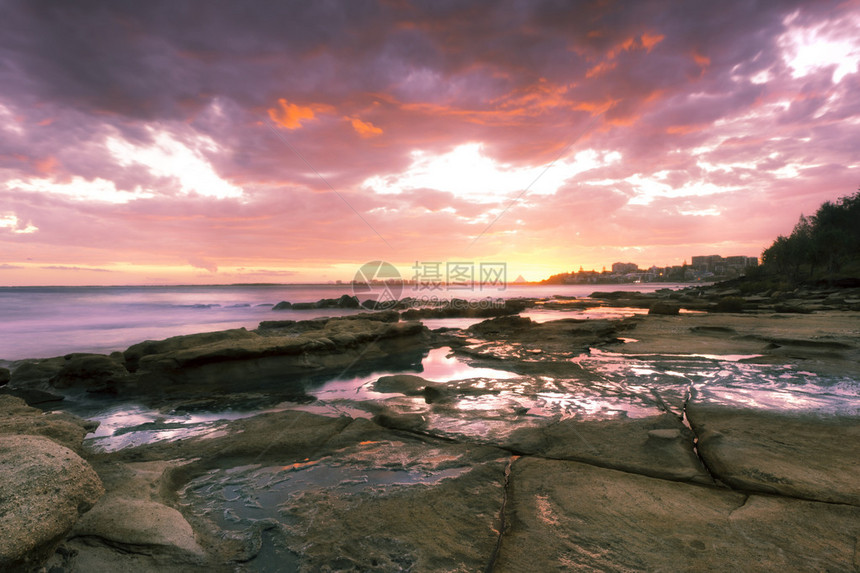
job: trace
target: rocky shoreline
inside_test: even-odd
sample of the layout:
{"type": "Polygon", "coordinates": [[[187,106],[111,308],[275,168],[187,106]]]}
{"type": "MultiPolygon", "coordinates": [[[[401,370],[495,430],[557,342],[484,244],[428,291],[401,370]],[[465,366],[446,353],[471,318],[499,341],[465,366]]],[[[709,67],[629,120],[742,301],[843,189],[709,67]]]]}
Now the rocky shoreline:
{"type": "Polygon", "coordinates": [[[745,293],[730,284],[651,293],[597,293],[586,299],[517,300],[487,316],[468,308],[471,327],[428,329],[420,320],[458,316],[455,308],[398,308],[334,318],[263,322],[257,327],[147,341],[110,355],[82,354],[12,363],[0,371],[0,569],[14,571],[532,571],[582,569],[600,571],[661,570],[860,570],[860,288],[745,293]],[[82,406],[105,408],[115,404],[147,408],[161,415],[106,434],[159,432],[160,438],[125,447],[99,448],[86,436],[97,430],[82,406]],[[614,318],[590,318],[582,313],[599,307],[617,310],[614,318]],[[182,416],[213,418],[190,433],[182,416]],[[443,377],[430,358],[455,372],[443,377]]]}

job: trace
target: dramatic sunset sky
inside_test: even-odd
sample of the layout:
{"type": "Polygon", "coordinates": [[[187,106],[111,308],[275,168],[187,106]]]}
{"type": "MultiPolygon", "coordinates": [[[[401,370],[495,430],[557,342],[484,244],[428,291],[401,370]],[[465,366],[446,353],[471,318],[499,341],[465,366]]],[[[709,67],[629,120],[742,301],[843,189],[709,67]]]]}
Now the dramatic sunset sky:
{"type": "Polygon", "coordinates": [[[0,285],[291,282],[350,280],[360,264],[377,258],[395,263],[406,277],[415,261],[507,262],[509,276],[538,280],[554,273],[632,261],[642,266],[679,264],[695,255],[758,255],[779,234],[789,234],[801,213],[812,214],[823,201],[854,193],[860,185],[860,1],[498,1],[476,2],[390,0],[327,2],[61,2],[1,0],[0,5],[0,285]]]}

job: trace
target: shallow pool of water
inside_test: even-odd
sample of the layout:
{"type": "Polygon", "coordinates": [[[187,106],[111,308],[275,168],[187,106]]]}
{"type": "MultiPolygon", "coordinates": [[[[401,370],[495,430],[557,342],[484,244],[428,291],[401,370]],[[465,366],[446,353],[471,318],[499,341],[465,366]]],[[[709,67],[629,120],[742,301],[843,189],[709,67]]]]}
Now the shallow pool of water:
{"type": "Polygon", "coordinates": [[[448,347],[432,349],[422,361],[420,368],[407,372],[401,370],[379,371],[356,377],[336,377],[308,391],[316,400],[307,404],[285,402],[266,408],[223,409],[208,411],[199,408],[193,412],[181,411],[164,411],[132,402],[120,402],[91,399],[82,394],[70,397],[67,408],[77,415],[99,422],[98,430],[87,436],[86,445],[96,451],[112,451],[159,441],[185,439],[209,434],[218,430],[227,422],[264,413],[294,409],[332,416],[371,417],[369,412],[356,406],[359,401],[385,399],[393,395],[374,391],[373,384],[381,375],[403,373],[417,374],[431,381],[445,382],[467,378],[485,378],[491,380],[501,380],[516,377],[515,373],[491,368],[474,367],[452,355],[448,347]]]}
{"type": "Polygon", "coordinates": [[[289,549],[292,538],[300,546],[302,542],[301,526],[317,510],[313,499],[337,499],[341,501],[388,495],[403,488],[434,486],[445,480],[459,477],[472,470],[469,465],[456,466],[459,456],[441,455],[432,448],[403,455],[403,442],[363,442],[332,457],[301,460],[283,465],[247,465],[224,469],[214,469],[188,482],[179,492],[180,504],[187,513],[198,518],[207,519],[233,538],[243,539],[246,547],[260,547],[248,564],[250,570],[263,571],[275,565],[277,571],[293,571],[299,568],[299,556],[289,549]]]}
{"type": "Polygon", "coordinates": [[[356,377],[335,377],[307,391],[316,400],[303,404],[285,402],[262,408],[231,409],[164,412],[135,403],[93,401],[69,410],[101,424],[85,441],[94,450],[111,451],[153,442],[203,436],[217,431],[229,421],[269,412],[293,409],[331,416],[372,417],[371,410],[362,403],[385,401],[410,412],[427,414],[432,429],[478,439],[506,434],[522,424],[533,424],[537,418],[609,419],[619,417],[641,418],[669,411],[680,415],[688,397],[713,403],[781,411],[807,411],[825,414],[860,415],[860,381],[845,378],[823,377],[788,366],[750,363],[757,355],[630,355],[594,349],[570,359],[585,371],[580,378],[526,376],[495,368],[471,366],[468,360],[454,355],[447,346],[429,351],[417,369],[380,371],[356,377]],[[426,404],[423,398],[374,391],[374,383],[382,374],[413,373],[433,382],[450,385],[450,395],[445,405],[426,404]]]}
{"type": "MultiPolygon", "coordinates": [[[[518,375],[508,371],[483,367],[475,367],[452,354],[450,347],[442,347],[430,350],[426,357],[422,360],[421,367],[417,372],[407,372],[411,374],[416,374],[429,381],[436,382],[445,382],[473,378],[484,378],[500,380],[519,377],[518,375]]],[[[383,399],[392,395],[373,390],[373,384],[383,373],[376,372],[372,375],[356,377],[336,378],[309,392],[313,396],[322,401],[347,399],[352,400],[368,400],[383,399]]],[[[399,372],[391,372],[387,374],[395,374],[399,372]]]]}
{"type": "Polygon", "coordinates": [[[797,369],[790,365],[757,364],[752,362],[758,355],[631,355],[595,350],[574,360],[583,368],[598,375],[606,381],[618,387],[649,389],[660,392],[666,389],[679,389],[685,387],[710,403],[779,411],[805,411],[823,414],[860,415],[860,382],[847,377],[823,376],[797,369]]]}

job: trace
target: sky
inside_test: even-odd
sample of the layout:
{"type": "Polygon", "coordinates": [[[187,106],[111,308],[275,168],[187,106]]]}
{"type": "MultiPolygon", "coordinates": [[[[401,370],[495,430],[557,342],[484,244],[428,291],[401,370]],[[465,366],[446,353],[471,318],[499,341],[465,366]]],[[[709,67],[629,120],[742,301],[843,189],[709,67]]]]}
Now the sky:
{"type": "Polygon", "coordinates": [[[363,262],[388,261],[411,279],[430,263],[506,264],[508,279],[540,280],[552,274],[633,261],[642,267],[675,265],[706,254],[758,256],[779,234],[789,234],[801,214],[812,215],[821,203],[851,194],[860,186],[860,0],[523,1],[366,0],[298,2],[120,2],[0,0],[0,286],[57,285],[273,283],[351,280],[363,262]]]}

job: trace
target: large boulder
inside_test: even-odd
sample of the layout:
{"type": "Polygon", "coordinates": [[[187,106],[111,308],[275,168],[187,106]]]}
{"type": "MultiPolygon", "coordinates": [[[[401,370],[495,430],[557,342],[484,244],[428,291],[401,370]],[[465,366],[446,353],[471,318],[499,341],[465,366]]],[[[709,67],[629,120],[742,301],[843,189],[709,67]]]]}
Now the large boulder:
{"type": "Polygon", "coordinates": [[[94,537],[107,541],[111,545],[122,547],[148,547],[152,551],[160,551],[172,554],[179,558],[203,555],[203,550],[196,541],[192,528],[179,511],[156,501],[144,499],[131,499],[118,495],[107,495],[79,520],[73,531],[73,536],[94,537]]]}
{"type": "Polygon", "coordinates": [[[0,436],[0,571],[29,570],[46,559],[65,535],[71,530],[80,515],[88,510],[104,492],[101,482],[91,467],[73,451],[41,436],[18,435],[0,436]]]}

